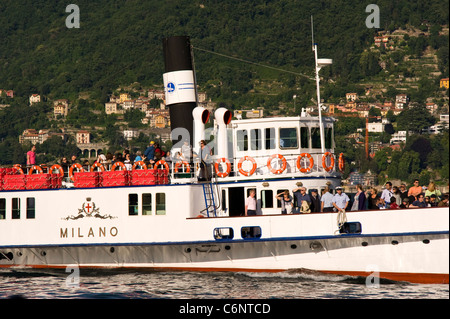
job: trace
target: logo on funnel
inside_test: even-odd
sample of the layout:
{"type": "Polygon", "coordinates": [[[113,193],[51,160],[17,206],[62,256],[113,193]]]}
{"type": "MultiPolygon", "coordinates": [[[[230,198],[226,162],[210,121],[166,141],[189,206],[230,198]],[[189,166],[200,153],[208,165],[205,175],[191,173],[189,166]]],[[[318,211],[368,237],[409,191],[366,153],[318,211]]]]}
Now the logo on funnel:
{"type": "Polygon", "coordinates": [[[167,89],[168,93],[171,93],[175,91],[175,84],[171,82],[170,81],[167,85],[167,89]]]}

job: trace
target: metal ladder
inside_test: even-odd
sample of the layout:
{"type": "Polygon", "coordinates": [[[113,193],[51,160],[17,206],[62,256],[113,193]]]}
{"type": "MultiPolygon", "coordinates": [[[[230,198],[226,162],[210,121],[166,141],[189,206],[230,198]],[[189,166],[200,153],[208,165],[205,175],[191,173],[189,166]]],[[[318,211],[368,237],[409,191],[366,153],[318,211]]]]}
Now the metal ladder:
{"type": "Polygon", "coordinates": [[[216,209],[214,194],[213,183],[211,182],[207,182],[209,183],[204,183],[202,184],[205,203],[206,208],[201,212],[206,211],[207,217],[216,217],[216,209]]]}

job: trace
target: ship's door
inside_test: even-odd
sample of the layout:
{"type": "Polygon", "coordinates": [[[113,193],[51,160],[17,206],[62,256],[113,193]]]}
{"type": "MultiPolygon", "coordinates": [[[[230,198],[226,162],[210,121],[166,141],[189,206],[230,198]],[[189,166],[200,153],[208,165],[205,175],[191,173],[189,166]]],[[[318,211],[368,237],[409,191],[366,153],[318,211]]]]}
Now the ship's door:
{"type": "Polygon", "coordinates": [[[232,188],[228,188],[228,202],[229,216],[244,216],[245,212],[245,191],[244,187],[230,187],[232,188]]]}

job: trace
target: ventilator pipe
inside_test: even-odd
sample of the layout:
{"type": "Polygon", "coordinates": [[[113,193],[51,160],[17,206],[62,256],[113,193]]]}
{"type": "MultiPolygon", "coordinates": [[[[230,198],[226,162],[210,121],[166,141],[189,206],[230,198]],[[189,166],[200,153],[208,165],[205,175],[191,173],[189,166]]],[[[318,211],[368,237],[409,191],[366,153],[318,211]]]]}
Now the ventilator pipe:
{"type": "Polygon", "coordinates": [[[193,141],[194,149],[198,148],[199,146],[200,141],[205,139],[205,125],[208,121],[210,116],[210,112],[206,109],[204,107],[198,106],[192,111],[193,119],[194,123],[193,121],[194,132],[193,141]]]}
{"type": "Polygon", "coordinates": [[[228,149],[227,130],[227,126],[231,121],[232,115],[230,111],[225,108],[218,108],[215,112],[215,117],[217,125],[217,133],[216,137],[217,143],[216,145],[217,149],[217,154],[219,158],[223,157],[228,159],[228,149]]]}

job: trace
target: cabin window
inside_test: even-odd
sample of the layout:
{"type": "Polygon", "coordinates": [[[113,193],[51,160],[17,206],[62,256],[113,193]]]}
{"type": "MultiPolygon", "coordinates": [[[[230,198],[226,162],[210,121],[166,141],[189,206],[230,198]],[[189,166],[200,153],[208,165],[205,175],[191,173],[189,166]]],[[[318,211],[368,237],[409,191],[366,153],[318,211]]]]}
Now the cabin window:
{"type": "Polygon", "coordinates": [[[222,240],[229,239],[233,239],[234,235],[234,233],[233,228],[229,227],[222,227],[218,228],[215,228],[214,231],[214,236],[215,240],[222,240]]]}
{"type": "Polygon", "coordinates": [[[151,215],[152,213],[152,194],[142,194],[142,215],[151,215]]]}
{"type": "Polygon", "coordinates": [[[0,198],[0,219],[6,219],[6,199],[4,198],[0,198]]]}
{"type": "Polygon", "coordinates": [[[331,128],[325,128],[325,148],[330,149],[332,148],[333,133],[333,129],[331,128]]]}
{"type": "Polygon", "coordinates": [[[311,129],[311,134],[312,148],[321,148],[320,131],[319,127],[314,127],[312,128],[311,129]]]}
{"type": "Polygon", "coordinates": [[[165,193],[156,193],[156,215],[165,215],[166,213],[166,197],[165,193]]]}
{"type": "Polygon", "coordinates": [[[301,148],[309,148],[309,128],[307,127],[301,127],[300,129],[301,135],[300,133],[301,144],[301,148]]]}
{"type": "Polygon", "coordinates": [[[26,201],[27,209],[26,213],[27,219],[34,219],[35,217],[35,198],[27,198],[26,201]]]}
{"type": "Polygon", "coordinates": [[[250,226],[248,227],[242,227],[241,230],[241,237],[244,239],[260,238],[261,236],[261,227],[257,226],[250,226]]]}
{"type": "Polygon", "coordinates": [[[251,150],[261,150],[262,148],[262,142],[261,133],[261,129],[252,129],[251,131],[250,129],[251,146],[251,150]]]}
{"type": "Polygon", "coordinates": [[[12,219],[20,219],[20,198],[12,198],[12,219]]]}
{"type": "Polygon", "coordinates": [[[280,128],[280,147],[281,149],[292,148],[298,148],[297,128],[280,128]]]}
{"type": "Polygon", "coordinates": [[[238,130],[237,133],[237,150],[240,151],[247,151],[248,149],[248,135],[247,130],[238,130]]]}
{"type": "Polygon", "coordinates": [[[273,208],[273,198],[274,198],[272,190],[261,190],[261,208],[273,208]]]}
{"type": "Polygon", "coordinates": [[[266,128],[265,131],[265,149],[275,149],[275,129],[273,128],[266,128]]]}
{"type": "Polygon", "coordinates": [[[138,215],[138,194],[129,194],[128,198],[129,208],[129,215],[132,216],[138,215]]]}

